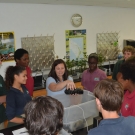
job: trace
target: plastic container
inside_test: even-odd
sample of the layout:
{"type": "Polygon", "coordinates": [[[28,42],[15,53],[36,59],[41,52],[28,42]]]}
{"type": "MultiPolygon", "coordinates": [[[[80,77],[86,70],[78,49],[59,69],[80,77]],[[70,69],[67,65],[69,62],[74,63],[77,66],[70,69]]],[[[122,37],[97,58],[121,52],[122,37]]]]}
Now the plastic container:
{"type": "Polygon", "coordinates": [[[71,135],[73,134],[69,133],[63,129],[57,134],[60,135],[71,135]]]}
{"type": "Polygon", "coordinates": [[[85,92],[81,95],[69,95],[63,94],[55,96],[54,98],[58,99],[63,105],[64,107],[64,114],[63,123],[64,127],[63,127],[66,131],[71,132],[72,132],[85,127],[93,124],[93,117],[99,116],[98,115],[99,113],[97,109],[94,94],[86,90],[83,91],[85,92]]]}

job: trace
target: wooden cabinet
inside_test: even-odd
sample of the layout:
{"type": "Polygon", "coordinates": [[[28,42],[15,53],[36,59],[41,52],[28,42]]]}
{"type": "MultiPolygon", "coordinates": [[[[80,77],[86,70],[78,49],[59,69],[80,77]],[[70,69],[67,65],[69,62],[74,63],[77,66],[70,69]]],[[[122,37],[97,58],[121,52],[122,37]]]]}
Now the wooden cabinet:
{"type": "Polygon", "coordinates": [[[37,90],[33,92],[33,97],[36,97],[44,95],[45,95],[46,97],[47,93],[46,89],[39,89],[41,90],[37,90]]]}
{"type": "Polygon", "coordinates": [[[112,79],[112,76],[107,76],[108,79],[112,79]]]}
{"type": "Polygon", "coordinates": [[[78,88],[83,89],[83,85],[82,87],[81,82],[76,82],[75,84],[77,89],[78,88]]]}

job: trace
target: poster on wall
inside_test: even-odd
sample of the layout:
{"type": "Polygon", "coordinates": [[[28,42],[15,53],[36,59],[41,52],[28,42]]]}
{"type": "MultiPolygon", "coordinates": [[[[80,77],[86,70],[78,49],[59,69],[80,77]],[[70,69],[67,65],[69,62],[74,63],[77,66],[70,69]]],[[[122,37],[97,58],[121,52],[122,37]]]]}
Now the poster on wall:
{"type": "Polygon", "coordinates": [[[0,51],[1,59],[3,62],[8,61],[14,60],[14,57],[15,45],[14,32],[0,32],[0,51]]]}
{"type": "Polygon", "coordinates": [[[65,31],[66,41],[66,59],[72,60],[75,59],[73,60],[79,59],[77,60],[84,58],[86,54],[86,29],[81,29],[83,30],[67,30],[65,31]]]}

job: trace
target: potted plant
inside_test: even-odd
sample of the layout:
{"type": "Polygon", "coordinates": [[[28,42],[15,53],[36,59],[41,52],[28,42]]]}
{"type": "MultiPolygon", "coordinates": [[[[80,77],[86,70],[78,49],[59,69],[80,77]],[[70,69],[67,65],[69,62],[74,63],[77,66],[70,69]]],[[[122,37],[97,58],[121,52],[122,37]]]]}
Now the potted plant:
{"type": "MultiPolygon", "coordinates": [[[[82,75],[82,72],[86,69],[87,63],[87,59],[88,55],[85,54],[84,58],[78,59],[77,57],[75,61],[74,59],[72,60],[67,59],[65,62],[70,75],[71,75],[75,76],[79,74],[79,77],[81,73],[82,75]]],[[[65,59],[65,58],[66,57],[62,58],[65,59]]]]}
{"type": "Polygon", "coordinates": [[[98,56],[98,67],[101,69],[103,69],[103,62],[105,61],[105,57],[101,54],[97,54],[98,56]]]}
{"type": "Polygon", "coordinates": [[[72,75],[72,64],[70,60],[66,60],[66,62],[65,62],[68,70],[70,75],[71,73],[72,75]]]}

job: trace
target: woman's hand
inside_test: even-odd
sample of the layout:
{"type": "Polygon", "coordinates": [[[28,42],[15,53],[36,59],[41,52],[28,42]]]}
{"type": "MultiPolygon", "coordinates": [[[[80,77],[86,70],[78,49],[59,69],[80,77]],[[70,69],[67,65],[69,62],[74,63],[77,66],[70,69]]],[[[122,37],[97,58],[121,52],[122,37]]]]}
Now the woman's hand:
{"type": "Polygon", "coordinates": [[[24,123],[24,119],[23,118],[15,117],[9,121],[11,122],[21,124],[23,124],[24,123]]]}
{"type": "Polygon", "coordinates": [[[73,81],[69,80],[67,80],[67,83],[66,88],[72,90],[76,89],[76,87],[73,81]]]}
{"type": "Polygon", "coordinates": [[[73,81],[71,80],[67,80],[57,83],[53,82],[49,84],[48,88],[52,91],[55,92],[60,91],[65,88],[68,89],[72,90],[76,89],[76,87],[73,81]]]}

